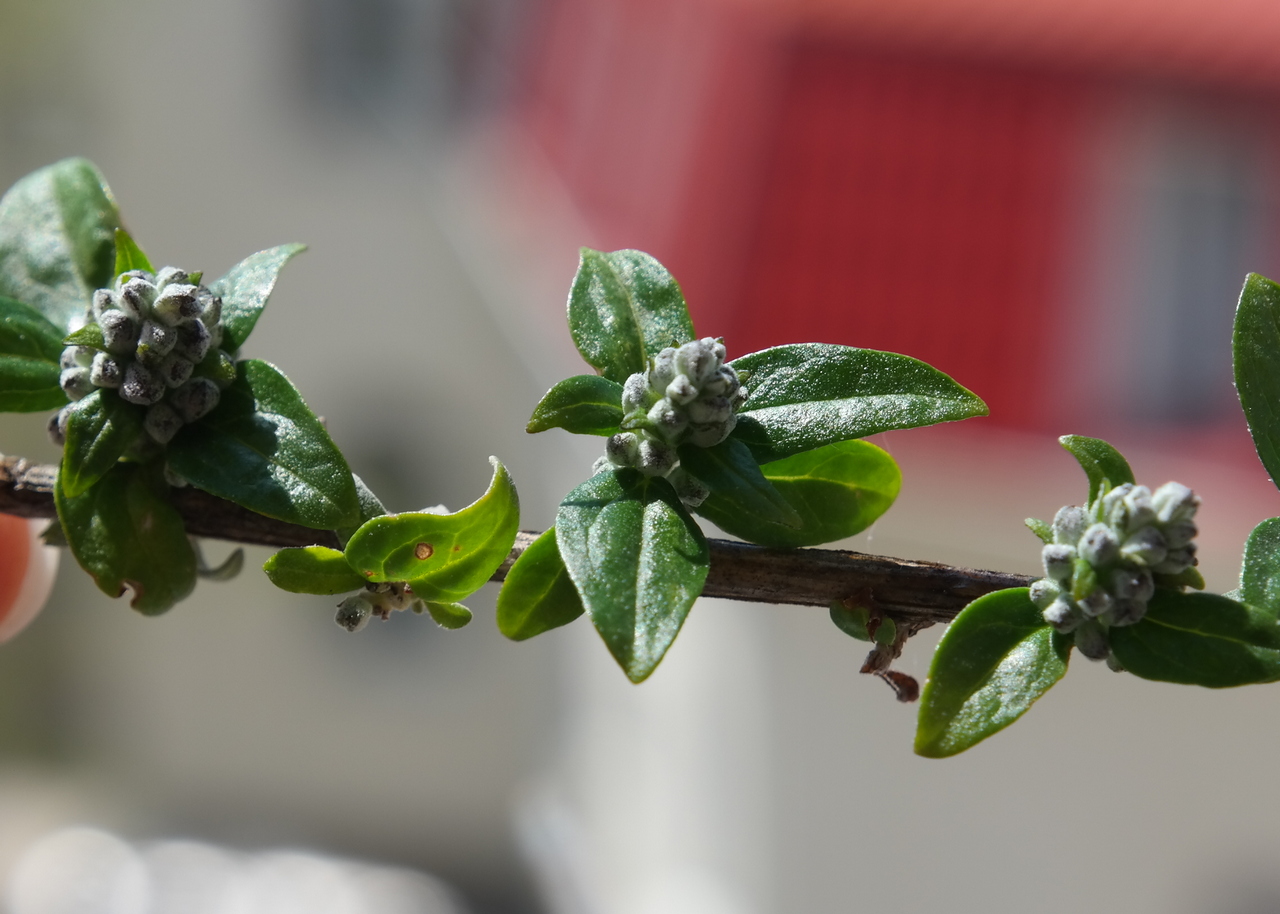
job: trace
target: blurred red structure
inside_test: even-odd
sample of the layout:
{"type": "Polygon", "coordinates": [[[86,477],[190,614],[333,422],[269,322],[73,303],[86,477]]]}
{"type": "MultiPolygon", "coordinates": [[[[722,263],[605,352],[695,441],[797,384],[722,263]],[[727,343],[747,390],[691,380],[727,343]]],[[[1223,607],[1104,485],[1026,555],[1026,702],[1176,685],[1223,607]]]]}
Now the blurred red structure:
{"type": "Polygon", "coordinates": [[[726,334],[731,353],[811,339],[905,352],[933,363],[986,397],[998,422],[1027,425],[1054,421],[1043,369],[1058,337],[1081,194],[1081,161],[1100,112],[1120,87],[1153,82],[1187,89],[1202,86],[1276,110],[1272,97],[1280,82],[1280,4],[1235,0],[1190,0],[1172,7],[1152,0],[916,0],[910,3],[855,0],[552,0],[544,8],[523,115],[595,230],[595,246],[644,248],[664,260],[683,284],[700,331],[726,334]]]}

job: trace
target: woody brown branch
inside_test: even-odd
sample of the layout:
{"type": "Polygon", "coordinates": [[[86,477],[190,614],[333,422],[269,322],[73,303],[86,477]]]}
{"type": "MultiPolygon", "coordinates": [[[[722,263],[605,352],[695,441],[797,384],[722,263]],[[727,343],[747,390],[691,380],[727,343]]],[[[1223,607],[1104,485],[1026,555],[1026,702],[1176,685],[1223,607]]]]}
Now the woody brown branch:
{"type": "MultiPolygon", "coordinates": [[[[823,606],[857,593],[867,594],[883,610],[916,628],[951,620],[966,605],[978,596],[1004,588],[1026,586],[1034,579],[1029,576],[827,549],[774,550],[744,543],[710,539],[711,565],[703,595],[742,601],[823,606]]],[[[172,490],[174,502],[192,535],[270,547],[323,545],[337,548],[339,542],[331,531],[316,530],[268,518],[191,487],[172,490]]],[[[53,489],[57,469],[53,466],[32,464],[20,458],[0,457],[0,513],[42,518],[56,517],[53,489]]],[[[539,534],[522,530],[508,559],[492,578],[501,581],[513,563],[539,534]]]]}

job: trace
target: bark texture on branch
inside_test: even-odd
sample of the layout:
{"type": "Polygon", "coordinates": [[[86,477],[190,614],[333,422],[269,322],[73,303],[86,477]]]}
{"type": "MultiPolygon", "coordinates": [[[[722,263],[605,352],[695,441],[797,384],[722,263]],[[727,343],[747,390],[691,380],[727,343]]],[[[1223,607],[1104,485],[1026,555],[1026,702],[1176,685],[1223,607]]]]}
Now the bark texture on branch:
{"type": "MultiPolygon", "coordinates": [[[[710,541],[711,569],[703,595],[744,601],[825,606],[846,596],[870,603],[918,629],[933,623],[950,621],[968,603],[979,596],[1002,588],[1026,586],[1034,579],[1024,575],[979,570],[837,550],[820,549],[776,550],[743,543],[714,539],[710,541]]],[[[190,487],[173,490],[174,501],[192,535],[273,547],[319,545],[338,547],[334,534],[267,518],[190,487]]],[[[0,457],[0,512],[29,517],[56,517],[53,496],[56,467],[0,457]]],[[[492,579],[502,581],[511,565],[539,534],[522,530],[509,557],[492,579]]]]}

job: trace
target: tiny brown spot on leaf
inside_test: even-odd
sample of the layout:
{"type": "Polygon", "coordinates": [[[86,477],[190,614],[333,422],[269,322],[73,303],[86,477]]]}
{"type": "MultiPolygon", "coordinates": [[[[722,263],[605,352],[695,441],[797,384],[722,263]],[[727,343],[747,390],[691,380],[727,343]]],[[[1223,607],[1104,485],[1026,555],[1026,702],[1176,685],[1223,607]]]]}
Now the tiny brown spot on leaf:
{"type": "Polygon", "coordinates": [[[369,570],[364,572],[365,576],[370,578],[372,577],[374,573],[372,570],[369,570]]]}
{"type": "Polygon", "coordinates": [[[428,543],[423,542],[417,544],[414,551],[416,558],[420,560],[425,560],[431,557],[434,552],[434,547],[428,543]]]}
{"type": "Polygon", "coordinates": [[[453,552],[458,552],[461,548],[460,544],[455,544],[452,549],[453,552]]]}

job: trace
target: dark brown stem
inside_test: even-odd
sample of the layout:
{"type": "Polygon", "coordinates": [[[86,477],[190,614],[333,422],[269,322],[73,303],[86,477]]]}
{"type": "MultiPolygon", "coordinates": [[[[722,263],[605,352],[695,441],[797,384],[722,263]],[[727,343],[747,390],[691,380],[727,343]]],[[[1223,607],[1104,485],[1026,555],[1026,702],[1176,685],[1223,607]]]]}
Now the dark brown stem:
{"type": "MultiPolygon", "coordinates": [[[[1034,579],[1028,576],[826,549],[775,550],[738,542],[710,540],[711,568],[703,595],[744,601],[824,606],[853,594],[866,594],[884,610],[916,628],[951,620],[964,606],[981,595],[1004,588],[1026,586],[1034,579]]],[[[192,535],[274,547],[319,545],[338,546],[334,534],[267,518],[193,488],[174,489],[174,500],[192,535]]],[[[55,517],[53,486],[57,467],[31,464],[19,458],[0,458],[0,512],[27,517],[55,517]]],[[[539,534],[522,530],[509,557],[492,579],[503,580],[510,566],[539,534]]]]}

